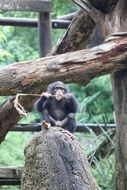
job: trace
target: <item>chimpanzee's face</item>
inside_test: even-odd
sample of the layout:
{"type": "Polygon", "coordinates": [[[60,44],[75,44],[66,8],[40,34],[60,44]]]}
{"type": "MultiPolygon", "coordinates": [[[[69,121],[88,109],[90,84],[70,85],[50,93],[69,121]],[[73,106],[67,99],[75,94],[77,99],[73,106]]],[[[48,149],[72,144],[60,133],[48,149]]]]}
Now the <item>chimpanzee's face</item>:
{"type": "Polygon", "coordinates": [[[52,83],[48,86],[47,91],[48,92],[52,94],[53,95],[57,95],[55,94],[59,92],[63,94],[64,94],[68,92],[68,91],[64,83],[60,81],[59,81],[52,83]]]}
{"type": "Polygon", "coordinates": [[[55,87],[53,91],[54,91],[54,94],[59,93],[60,93],[64,94],[65,92],[65,88],[63,87],[55,87]]]}

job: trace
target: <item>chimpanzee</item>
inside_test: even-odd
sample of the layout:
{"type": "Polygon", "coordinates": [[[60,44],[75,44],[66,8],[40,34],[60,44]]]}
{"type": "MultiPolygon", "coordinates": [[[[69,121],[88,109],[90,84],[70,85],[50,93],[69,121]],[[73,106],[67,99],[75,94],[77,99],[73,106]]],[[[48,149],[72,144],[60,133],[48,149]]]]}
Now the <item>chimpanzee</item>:
{"type": "Polygon", "coordinates": [[[75,114],[77,110],[77,106],[78,107],[76,98],[71,94],[69,92],[66,86],[63,82],[59,81],[55,82],[54,82],[49,85],[46,92],[44,93],[42,93],[42,95],[35,103],[35,109],[39,112],[41,117],[41,121],[45,121],[51,125],[52,126],[57,126],[66,129],[72,133],[75,132],[76,129],[75,114]]]}

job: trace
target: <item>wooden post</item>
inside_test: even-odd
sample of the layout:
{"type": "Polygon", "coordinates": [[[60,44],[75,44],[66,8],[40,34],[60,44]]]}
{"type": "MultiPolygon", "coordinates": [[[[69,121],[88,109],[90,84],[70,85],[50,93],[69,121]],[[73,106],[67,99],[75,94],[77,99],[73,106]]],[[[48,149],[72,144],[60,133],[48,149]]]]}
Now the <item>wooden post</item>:
{"type": "Polygon", "coordinates": [[[40,57],[42,57],[46,56],[49,52],[50,49],[51,51],[51,25],[50,12],[40,12],[39,15],[38,24],[39,40],[39,47],[40,57]]]}
{"type": "Polygon", "coordinates": [[[112,84],[113,83],[114,104],[115,107],[116,121],[117,128],[116,133],[116,146],[115,150],[116,158],[115,177],[115,190],[126,190],[127,184],[127,71],[126,69],[120,72],[115,72],[112,84]]]}

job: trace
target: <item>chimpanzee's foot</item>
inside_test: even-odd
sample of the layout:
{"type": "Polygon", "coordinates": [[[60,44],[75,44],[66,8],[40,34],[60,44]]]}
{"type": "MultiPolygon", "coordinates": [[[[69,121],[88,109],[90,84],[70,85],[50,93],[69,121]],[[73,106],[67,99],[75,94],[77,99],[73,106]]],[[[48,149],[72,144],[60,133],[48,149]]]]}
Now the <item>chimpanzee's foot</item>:
{"type": "Polygon", "coordinates": [[[51,124],[47,122],[45,120],[41,122],[41,130],[42,128],[49,129],[51,126],[51,124]]]}

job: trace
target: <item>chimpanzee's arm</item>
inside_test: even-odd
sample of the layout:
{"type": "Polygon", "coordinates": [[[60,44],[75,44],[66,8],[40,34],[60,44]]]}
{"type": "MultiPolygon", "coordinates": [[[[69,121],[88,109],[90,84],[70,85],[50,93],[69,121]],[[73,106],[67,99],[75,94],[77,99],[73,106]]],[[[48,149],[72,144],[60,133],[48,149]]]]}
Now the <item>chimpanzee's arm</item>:
{"type": "Polygon", "coordinates": [[[34,106],[37,111],[41,113],[45,108],[46,107],[48,106],[48,101],[47,101],[51,96],[51,94],[47,92],[43,93],[42,93],[41,97],[36,101],[34,106]]]}
{"type": "Polygon", "coordinates": [[[61,127],[63,127],[63,128],[67,126],[65,125],[69,122],[68,121],[75,119],[75,114],[73,113],[71,113],[67,115],[61,122],[61,127]]]}
{"type": "Polygon", "coordinates": [[[57,125],[56,124],[56,121],[48,112],[48,116],[50,120],[50,122],[52,125],[53,126],[57,125]]]}
{"type": "Polygon", "coordinates": [[[66,94],[65,97],[66,103],[66,107],[69,113],[76,113],[76,112],[78,108],[78,104],[76,98],[70,94],[66,94]]]}
{"type": "Polygon", "coordinates": [[[38,112],[42,112],[43,110],[43,105],[47,98],[48,97],[43,96],[41,97],[36,101],[34,106],[35,108],[38,112]]]}

